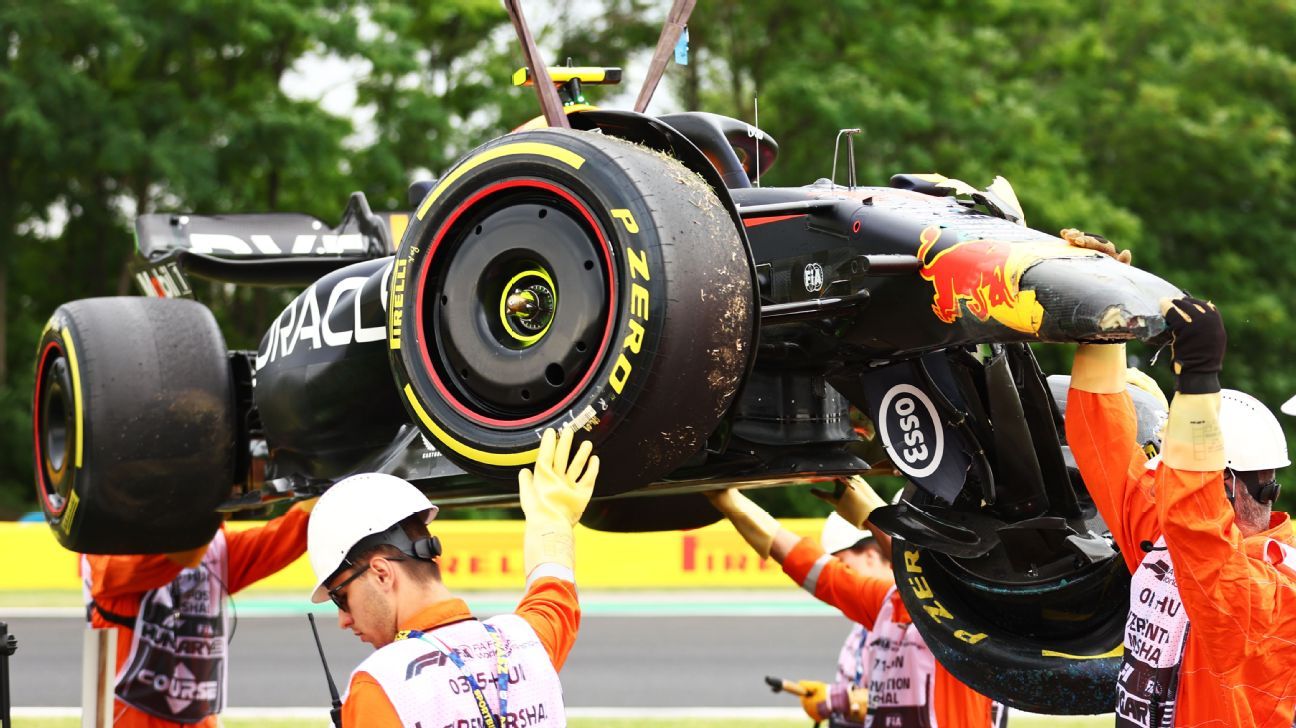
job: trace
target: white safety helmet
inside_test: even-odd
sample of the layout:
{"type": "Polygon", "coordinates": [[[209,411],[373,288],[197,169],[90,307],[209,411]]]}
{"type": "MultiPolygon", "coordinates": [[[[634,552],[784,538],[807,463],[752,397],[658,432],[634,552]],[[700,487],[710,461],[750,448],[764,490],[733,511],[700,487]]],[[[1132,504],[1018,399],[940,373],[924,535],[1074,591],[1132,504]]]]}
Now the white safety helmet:
{"type": "Polygon", "coordinates": [[[1221,393],[1220,424],[1223,435],[1226,467],[1237,472],[1248,472],[1281,469],[1291,464],[1288,454],[1286,438],[1277,419],[1267,407],[1253,396],[1236,390],[1223,389],[1221,393]]]}
{"type": "Polygon", "coordinates": [[[388,474],[364,473],[344,478],[326,491],[312,510],[308,526],[308,552],[310,563],[316,577],[316,585],[311,596],[311,602],[320,603],[328,599],[328,591],[324,584],[342,565],[349,551],[366,536],[382,532],[409,516],[422,513],[425,524],[437,516],[438,509],[425,495],[407,481],[388,474]]]}
{"type": "Polygon", "coordinates": [[[873,535],[867,531],[856,528],[834,511],[825,520],[822,528],[820,542],[824,551],[829,554],[834,554],[840,551],[854,547],[862,541],[872,539],[873,535]]]}
{"type": "Polygon", "coordinates": [[[1287,400],[1279,409],[1285,414],[1292,415],[1296,415],[1296,396],[1294,396],[1287,400]]]}

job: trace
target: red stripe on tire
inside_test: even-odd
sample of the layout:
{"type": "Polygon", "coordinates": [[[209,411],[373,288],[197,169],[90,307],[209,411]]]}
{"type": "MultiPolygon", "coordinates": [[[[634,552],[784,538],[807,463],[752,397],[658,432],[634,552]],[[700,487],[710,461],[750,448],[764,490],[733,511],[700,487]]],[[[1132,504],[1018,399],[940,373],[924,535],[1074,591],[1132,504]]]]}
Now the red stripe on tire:
{"type": "Polygon", "coordinates": [[[424,255],[427,262],[419,272],[415,302],[415,326],[420,334],[417,338],[420,357],[437,392],[460,414],[477,423],[500,427],[520,428],[540,422],[569,405],[579,394],[592,377],[610,342],[613,318],[611,308],[616,302],[616,282],[612,267],[612,253],[609,243],[587,207],[565,190],[555,185],[538,180],[512,180],[493,184],[473,195],[453,211],[441,226],[424,255]],[[423,324],[424,298],[427,274],[431,267],[431,259],[447,232],[461,215],[483,198],[494,193],[511,188],[538,188],[557,195],[573,206],[584,218],[597,237],[604,252],[604,264],[607,276],[609,309],[602,338],[592,364],[568,396],[539,414],[516,420],[507,420],[488,417],[470,409],[451,394],[441,379],[432,363],[423,324]]]}
{"type": "MultiPolygon", "coordinates": [[[[62,354],[62,350],[56,341],[50,341],[45,347],[40,354],[33,399],[33,424],[34,450],[38,482],[38,493],[45,504],[47,512],[54,517],[60,516],[67,507],[67,499],[56,509],[49,498],[51,486],[47,480],[45,469],[45,460],[40,436],[41,414],[40,400],[43,390],[42,386],[46,369],[46,364],[51,350],[57,350],[62,354]]],[[[71,433],[74,438],[76,433],[71,433]]]]}

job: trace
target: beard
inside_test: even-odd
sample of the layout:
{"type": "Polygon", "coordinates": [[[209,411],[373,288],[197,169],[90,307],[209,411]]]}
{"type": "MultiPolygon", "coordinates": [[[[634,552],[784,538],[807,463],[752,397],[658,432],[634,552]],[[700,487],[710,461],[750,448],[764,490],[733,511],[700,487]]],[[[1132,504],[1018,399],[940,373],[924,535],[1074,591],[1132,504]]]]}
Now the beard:
{"type": "Polygon", "coordinates": [[[363,615],[362,635],[377,649],[393,642],[397,631],[395,606],[381,594],[379,590],[366,583],[361,593],[351,596],[352,600],[357,602],[358,609],[354,607],[353,618],[358,614],[363,615]]]}
{"type": "Polygon", "coordinates": [[[1270,504],[1262,504],[1255,500],[1244,485],[1239,481],[1234,500],[1234,507],[1237,523],[1245,538],[1269,529],[1272,508],[1270,504]]]}

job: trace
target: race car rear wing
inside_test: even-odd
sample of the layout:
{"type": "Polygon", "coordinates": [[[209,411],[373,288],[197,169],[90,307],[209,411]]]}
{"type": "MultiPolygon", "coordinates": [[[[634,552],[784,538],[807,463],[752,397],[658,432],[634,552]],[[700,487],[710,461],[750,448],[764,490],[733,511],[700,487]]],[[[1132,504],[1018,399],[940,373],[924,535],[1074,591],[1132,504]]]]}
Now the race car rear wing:
{"type": "Polygon", "coordinates": [[[188,276],[246,285],[275,286],[305,286],[333,270],[364,260],[390,255],[408,225],[409,213],[397,212],[373,213],[362,192],[352,193],[339,225],[332,228],[313,216],[296,213],[273,213],[205,216],[176,213],[147,214],[136,219],[136,239],[140,259],[135,266],[136,280],[147,296],[191,297],[188,276]]]}

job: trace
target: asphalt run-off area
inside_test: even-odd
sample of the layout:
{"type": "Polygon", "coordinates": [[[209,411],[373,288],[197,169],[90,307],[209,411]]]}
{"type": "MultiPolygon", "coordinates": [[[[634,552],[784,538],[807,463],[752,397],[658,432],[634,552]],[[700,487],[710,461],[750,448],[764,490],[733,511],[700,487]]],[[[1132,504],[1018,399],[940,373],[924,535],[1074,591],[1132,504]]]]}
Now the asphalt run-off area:
{"type": "MultiPolygon", "coordinates": [[[[850,623],[835,610],[790,587],[783,591],[613,593],[583,594],[581,634],[562,672],[566,702],[574,708],[669,709],[745,708],[800,711],[792,696],[772,694],[762,681],[767,674],[792,679],[830,680],[850,623]]],[[[372,649],[336,625],[333,605],[310,605],[302,597],[234,599],[238,617],[231,645],[229,704],[232,708],[293,708],[329,705],[326,683],[305,614],[314,611],[333,675],[339,686],[372,649]]],[[[72,607],[0,608],[0,616],[20,643],[10,663],[12,703],[17,708],[73,708],[79,705],[83,611],[72,607]]],[[[462,594],[478,617],[512,611],[519,595],[515,593],[462,594]]]]}

